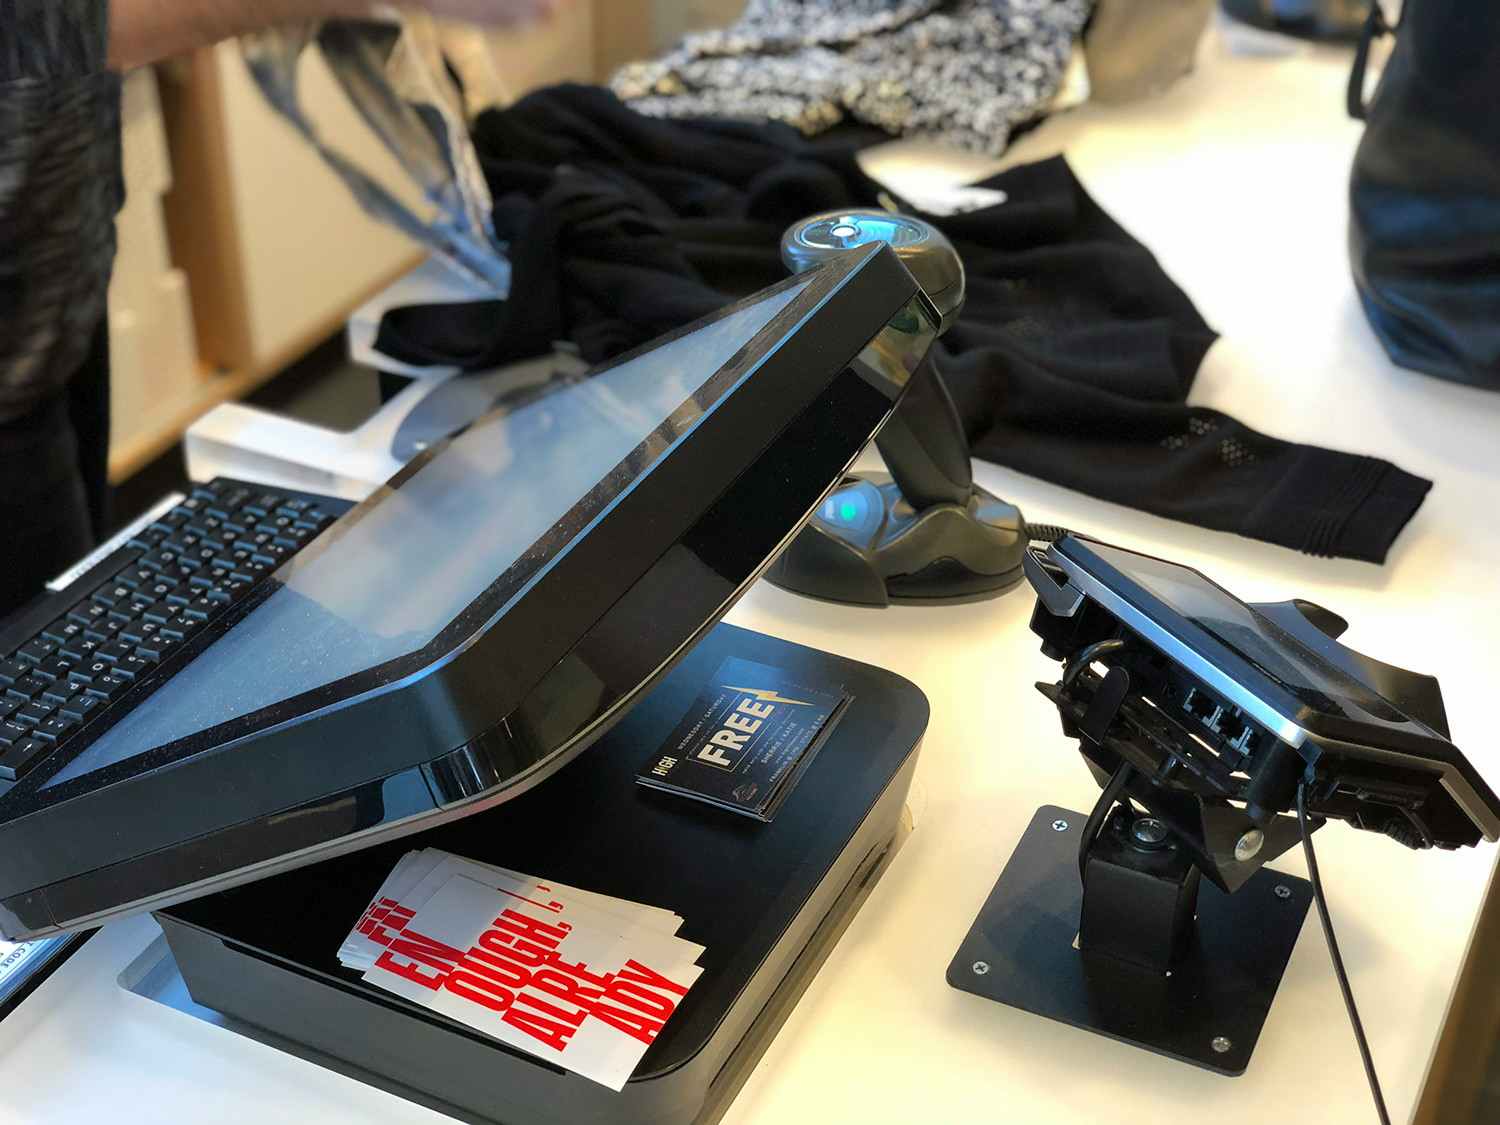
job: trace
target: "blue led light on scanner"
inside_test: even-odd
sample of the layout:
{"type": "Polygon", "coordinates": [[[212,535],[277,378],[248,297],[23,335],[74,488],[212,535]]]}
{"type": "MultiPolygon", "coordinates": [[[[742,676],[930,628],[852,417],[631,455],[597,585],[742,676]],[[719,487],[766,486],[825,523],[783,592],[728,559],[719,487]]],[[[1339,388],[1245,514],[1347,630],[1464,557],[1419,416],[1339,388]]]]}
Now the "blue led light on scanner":
{"type": "Polygon", "coordinates": [[[868,512],[868,505],[864,496],[856,491],[852,493],[841,493],[831,498],[824,503],[821,514],[822,518],[831,522],[847,524],[858,524],[868,512]]]}

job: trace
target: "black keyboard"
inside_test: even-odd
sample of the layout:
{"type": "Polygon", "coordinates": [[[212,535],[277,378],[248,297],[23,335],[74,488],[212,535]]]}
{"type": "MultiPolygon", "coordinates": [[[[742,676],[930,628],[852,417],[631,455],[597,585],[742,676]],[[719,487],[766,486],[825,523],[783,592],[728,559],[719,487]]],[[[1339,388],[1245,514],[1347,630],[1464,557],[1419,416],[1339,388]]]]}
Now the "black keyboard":
{"type": "Polygon", "coordinates": [[[346,502],[222,480],[194,489],[192,494],[139,529],[63,589],[32,605],[0,634],[0,794],[51,755],[81,743],[152,692],[197,650],[193,642],[256,592],[277,569],[321,533],[351,505],[346,502]]]}

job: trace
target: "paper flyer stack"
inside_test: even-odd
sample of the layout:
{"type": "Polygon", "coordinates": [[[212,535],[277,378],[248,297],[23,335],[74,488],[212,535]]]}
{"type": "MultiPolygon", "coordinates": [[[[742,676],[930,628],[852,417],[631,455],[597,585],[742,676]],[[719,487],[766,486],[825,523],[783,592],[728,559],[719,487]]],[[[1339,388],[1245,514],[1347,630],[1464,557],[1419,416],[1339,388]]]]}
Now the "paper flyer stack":
{"type": "Polygon", "coordinates": [[[397,864],[338,951],[341,964],[362,973],[366,982],[456,1020],[484,1034],[620,1091],[644,1054],[702,972],[697,963],[705,948],[677,937],[684,920],[669,911],[596,894],[429,849],[407,853],[397,864]]]}

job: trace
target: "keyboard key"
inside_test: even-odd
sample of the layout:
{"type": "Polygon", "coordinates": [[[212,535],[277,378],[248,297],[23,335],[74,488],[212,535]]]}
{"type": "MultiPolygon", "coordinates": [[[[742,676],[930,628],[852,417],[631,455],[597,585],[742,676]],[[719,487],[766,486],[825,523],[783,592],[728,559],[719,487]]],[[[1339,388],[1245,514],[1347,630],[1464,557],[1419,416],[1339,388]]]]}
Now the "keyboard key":
{"type": "Polygon", "coordinates": [[[285,502],[284,498],[273,494],[266,493],[253,498],[243,509],[258,516],[263,517],[281,506],[285,502]]]}
{"type": "Polygon", "coordinates": [[[298,550],[303,546],[314,536],[314,532],[295,526],[278,535],[275,540],[275,544],[294,550],[298,550]]]}
{"type": "Polygon", "coordinates": [[[85,630],[85,637],[106,644],[111,643],[118,634],[125,626],[126,622],[118,618],[111,617],[90,626],[85,630]]]}
{"type": "Polygon", "coordinates": [[[136,681],[148,674],[155,666],[157,660],[144,657],[138,652],[132,652],[118,662],[113,674],[125,679],[136,681]]]}
{"type": "Polygon", "coordinates": [[[69,620],[79,623],[85,627],[94,622],[108,616],[109,608],[100,602],[88,601],[75,606],[69,612],[68,616],[69,620]]]}
{"type": "Polygon", "coordinates": [[[183,641],[197,634],[201,629],[203,625],[202,621],[180,615],[168,621],[162,627],[161,633],[168,638],[183,641]]]}
{"type": "Polygon", "coordinates": [[[158,528],[158,525],[153,524],[130,538],[125,546],[137,551],[148,553],[158,548],[166,536],[166,532],[158,528]]]}
{"type": "Polygon", "coordinates": [[[120,639],[133,645],[137,645],[156,636],[161,627],[161,622],[143,618],[132,623],[122,630],[120,634],[120,639]]]}
{"type": "Polygon", "coordinates": [[[103,586],[94,592],[92,596],[94,601],[110,608],[128,603],[135,591],[131,587],[118,583],[111,583],[103,586]]]}
{"type": "Polygon", "coordinates": [[[22,701],[4,695],[0,695],[0,723],[10,719],[13,714],[23,706],[22,701]]]}
{"type": "Polygon", "coordinates": [[[41,663],[34,668],[32,674],[38,678],[50,683],[59,680],[66,680],[68,673],[75,667],[75,663],[59,655],[41,663]]]}
{"type": "Polygon", "coordinates": [[[136,617],[157,599],[144,589],[137,589],[132,591],[132,596],[124,602],[116,604],[113,608],[118,612],[112,616],[125,616],[136,617]]]}
{"type": "Polygon", "coordinates": [[[52,715],[54,708],[51,704],[40,701],[27,704],[13,715],[11,721],[28,726],[35,726],[52,715]]]}
{"type": "Polygon", "coordinates": [[[224,566],[214,566],[195,575],[190,584],[195,587],[208,588],[217,587],[232,579],[232,571],[224,566]]]}
{"type": "Polygon", "coordinates": [[[179,531],[166,541],[166,547],[182,556],[191,556],[200,541],[199,537],[185,532],[179,531]]]}
{"type": "Polygon", "coordinates": [[[244,563],[236,563],[231,573],[232,580],[248,583],[252,585],[273,572],[272,568],[264,563],[251,560],[244,563]]]}
{"type": "Polygon", "coordinates": [[[6,692],[12,697],[29,702],[42,694],[47,686],[47,682],[31,675],[27,675],[20,678],[6,688],[6,692]]]}
{"type": "Polygon", "coordinates": [[[27,664],[39,664],[57,655],[59,646],[55,642],[39,638],[23,646],[15,654],[16,658],[27,664]]]}
{"type": "Polygon", "coordinates": [[[81,689],[78,685],[67,679],[61,679],[51,683],[43,693],[42,700],[54,706],[58,706],[68,701],[81,689]]]}
{"type": "Polygon", "coordinates": [[[56,643],[61,647],[74,638],[83,636],[83,625],[67,618],[61,618],[47,626],[42,632],[43,637],[56,643]]]}
{"type": "Polygon", "coordinates": [[[130,689],[132,683],[122,677],[112,674],[97,677],[86,688],[87,692],[111,702],[117,699],[130,689]]]}
{"type": "Polygon", "coordinates": [[[178,583],[175,578],[157,574],[154,581],[142,587],[140,591],[142,599],[153,603],[168,596],[178,588],[178,583]]]}
{"type": "Polygon", "coordinates": [[[180,616],[203,622],[217,615],[220,609],[220,603],[210,596],[204,595],[193,599],[187,604],[181,607],[181,612],[180,616]]]}
{"type": "Polygon", "coordinates": [[[84,724],[107,706],[104,700],[86,693],[80,693],[61,705],[59,709],[61,714],[84,724]]]}
{"type": "Polygon", "coordinates": [[[32,737],[29,727],[13,720],[0,721],[0,747],[8,747],[32,737]]]}
{"type": "Polygon", "coordinates": [[[113,665],[118,663],[133,652],[133,645],[117,641],[102,648],[98,652],[98,659],[113,665]]]}
{"type": "Polygon", "coordinates": [[[182,641],[172,639],[163,635],[158,635],[147,639],[141,642],[136,650],[137,654],[150,660],[159,662],[166,659],[181,647],[182,641]]]}
{"type": "Polygon", "coordinates": [[[112,580],[116,584],[127,586],[135,589],[152,581],[155,573],[149,568],[139,565],[134,565],[124,569],[116,574],[112,580]]]}
{"type": "Polygon", "coordinates": [[[60,651],[63,657],[76,663],[82,663],[91,660],[101,646],[101,642],[85,636],[74,640],[63,646],[60,651]]]}
{"type": "Polygon", "coordinates": [[[111,609],[109,616],[109,621],[118,622],[122,628],[140,617],[150,603],[133,600],[111,609]]]}
{"type": "Polygon", "coordinates": [[[94,682],[98,678],[109,673],[113,668],[113,663],[97,658],[74,669],[69,675],[70,682],[86,687],[94,682]]]}
{"type": "Polygon", "coordinates": [[[12,657],[5,660],[0,660],[0,688],[8,686],[24,676],[28,675],[30,671],[30,666],[12,657]]]}
{"type": "Polygon", "coordinates": [[[0,754],[0,780],[9,781],[20,780],[26,773],[51,752],[53,745],[39,738],[28,738],[0,754]]]}
{"type": "Polygon", "coordinates": [[[60,715],[54,715],[35,726],[34,737],[53,742],[59,742],[70,736],[78,727],[77,721],[60,715]]]}

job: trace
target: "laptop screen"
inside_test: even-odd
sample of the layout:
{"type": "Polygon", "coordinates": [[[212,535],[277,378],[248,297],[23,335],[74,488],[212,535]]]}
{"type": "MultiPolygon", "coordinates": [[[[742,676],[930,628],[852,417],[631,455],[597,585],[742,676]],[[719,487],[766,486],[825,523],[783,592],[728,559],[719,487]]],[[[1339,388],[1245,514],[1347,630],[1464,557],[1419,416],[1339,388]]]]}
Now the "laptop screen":
{"type": "Polygon", "coordinates": [[[281,587],[46,783],[49,788],[417,652],[429,644],[503,575],[513,599],[746,377],[754,372],[736,360],[809,285],[804,278],[588,378],[555,390],[525,405],[484,418],[349,514],[277,575],[281,587]]]}

